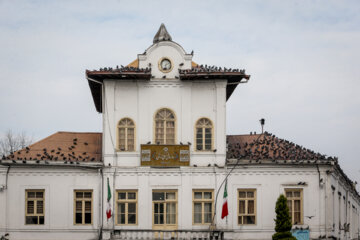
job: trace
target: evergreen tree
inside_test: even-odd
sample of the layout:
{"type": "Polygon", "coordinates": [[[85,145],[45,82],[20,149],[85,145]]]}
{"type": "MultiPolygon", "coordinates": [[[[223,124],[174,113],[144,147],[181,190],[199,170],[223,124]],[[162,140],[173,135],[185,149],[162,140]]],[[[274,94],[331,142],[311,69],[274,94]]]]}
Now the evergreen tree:
{"type": "Polygon", "coordinates": [[[276,232],[272,237],[273,240],[296,240],[296,238],[292,236],[291,232],[290,231],[292,227],[291,218],[289,214],[289,209],[287,205],[287,199],[282,193],[277,200],[275,209],[276,215],[276,219],[274,219],[276,224],[275,229],[276,232]]]}

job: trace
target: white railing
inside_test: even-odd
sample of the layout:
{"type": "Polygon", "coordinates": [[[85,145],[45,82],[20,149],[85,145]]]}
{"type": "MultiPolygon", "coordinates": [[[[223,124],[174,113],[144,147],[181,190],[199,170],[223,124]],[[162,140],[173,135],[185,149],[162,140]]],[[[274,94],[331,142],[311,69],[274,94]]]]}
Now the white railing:
{"type": "Polygon", "coordinates": [[[115,230],[112,236],[112,239],[136,240],[144,240],[148,239],[163,240],[206,240],[210,239],[215,240],[219,240],[223,239],[221,233],[207,230],[115,230]]]}

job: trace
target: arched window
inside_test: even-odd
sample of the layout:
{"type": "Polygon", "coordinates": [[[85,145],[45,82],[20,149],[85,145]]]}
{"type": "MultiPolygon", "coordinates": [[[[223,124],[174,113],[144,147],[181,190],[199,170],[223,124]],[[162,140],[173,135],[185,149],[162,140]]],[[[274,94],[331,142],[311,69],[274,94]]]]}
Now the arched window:
{"type": "Polygon", "coordinates": [[[162,144],[175,144],[175,116],[174,114],[171,110],[164,108],[158,111],[155,116],[155,143],[162,144]]]}
{"type": "Polygon", "coordinates": [[[119,121],[118,128],[118,147],[120,151],[134,151],[135,149],[135,125],[133,121],[129,118],[124,118],[119,121]]]}
{"type": "Polygon", "coordinates": [[[213,127],[212,123],[209,119],[205,118],[200,118],[196,123],[196,150],[201,151],[208,151],[212,150],[212,134],[213,127]]]}

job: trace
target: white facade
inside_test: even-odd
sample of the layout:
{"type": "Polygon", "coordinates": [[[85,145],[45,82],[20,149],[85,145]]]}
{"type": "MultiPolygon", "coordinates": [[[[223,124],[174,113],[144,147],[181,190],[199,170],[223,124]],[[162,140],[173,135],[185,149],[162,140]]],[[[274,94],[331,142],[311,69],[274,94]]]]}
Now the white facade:
{"type": "Polygon", "coordinates": [[[101,85],[103,124],[102,155],[104,163],[92,168],[86,165],[65,167],[52,163],[40,167],[4,161],[0,167],[0,234],[10,233],[10,239],[146,239],[157,237],[168,239],[172,237],[186,239],[206,237],[213,231],[223,235],[225,239],[270,239],[274,233],[275,203],[279,195],[290,189],[301,192],[301,223],[293,225],[293,229],[302,229],[309,230],[311,239],[358,239],[360,228],[360,198],[335,162],[313,162],[306,164],[294,164],[290,161],[286,162],[241,163],[237,165],[230,159],[226,159],[226,105],[228,80],[218,79],[183,81],[179,79],[179,69],[190,69],[192,65],[192,55],[186,53],[182,47],[176,43],[162,40],[155,43],[147,49],[145,53],[138,55],[138,68],[151,67],[151,79],[104,79],[101,85]],[[155,143],[155,113],[162,108],[170,109],[175,114],[175,145],[190,144],[190,162],[188,166],[166,168],[145,166],[141,166],[141,144],[155,143]],[[171,226],[155,226],[154,221],[155,215],[153,193],[160,190],[176,192],[176,199],[172,199],[176,207],[175,223],[171,226]],[[41,225],[25,225],[25,192],[30,189],[44,189],[45,224],[41,225]],[[76,190],[92,190],[92,223],[84,226],[74,224],[74,214],[75,208],[74,195],[76,190]],[[198,224],[194,223],[194,191],[205,191],[212,192],[212,214],[216,214],[212,223],[198,224]],[[136,191],[136,224],[118,224],[116,219],[119,215],[118,191],[136,191]],[[255,224],[239,224],[239,192],[243,190],[250,190],[254,192],[255,224]],[[119,150],[118,122],[124,118],[130,118],[135,124],[135,151],[123,151],[119,150]],[[210,151],[196,151],[196,122],[202,118],[206,118],[212,121],[212,147],[210,151]],[[228,193],[229,215],[226,220],[220,218],[223,201],[223,181],[231,170],[228,180],[228,193]],[[108,219],[105,213],[107,208],[108,186],[111,191],[112,218],[108,219]],[[171,61],[171,71],[161,71],[161,61],[165,58],[171,61]]]}
{"type": "Polygon", "coordinates": [[[11,166],[7,175],[8,168],[2,167],[0,170],[0,185],[4,186],[4,190],[0,192],[0,236],[6,233],[10,233],[10,239],[98,239],[101,216],[99,214],[100,210],[101,188],[101,175],[99,169],[94,169],[68,168],[61,166],[52,167],[46,166],[39,167],[19,166],[11,166]],[[25,194],[27,190],[44,190],[44,218],[45,220],[43,225],[29,225],[25,223],[26,199],[25,194]],[[84,226],[74,224],[74,190],[90,190],[93,192],[92,201],[92,224],[84,226]],[[6,184],[6,174],[8,179],[6,184]]]}
{"type": "Polygon", "coordinates": [[[104,160],[106,167],[109,163],[113,166],[140,166],[140,145],[149,142],[155,143],[154,118],[157,111],[162,108],[167,108],[173,111],[176,117],[175,144],[183,143],[195,143],[195,123],[201,118],[206,117],[212,121],[214,128],[214,148],[217,152],[202,152],[194,150],[195,144],[191,145],[191,165],[206,166],[210,164],[225,165],[226,147],[226,80],[185,82],[175,78],[178,74],[178,68],[191,68],[191,55],[185,53],[179,45],[173,42],[161,42],[151,46],[144,55],[139,55],[139,67],[145,67],[152,66],[152,73],[154,77],[149,81],[130,81],[105,80],[103,86],[103,106],[104,160]],[[126,117],[132,119],[136,126],[135,152],[119,152],[116,146],[117,142],[117,125],[120,120],[126,117]],[[166,74],[160,71],[158,67],[159,61],[165,57],[171,59],[173,66],[172,71],[166,74]],[[183,67],[178,65],[184,63],[183,67]],[[166,75],[166,79],[161,78],[166,75]]]}

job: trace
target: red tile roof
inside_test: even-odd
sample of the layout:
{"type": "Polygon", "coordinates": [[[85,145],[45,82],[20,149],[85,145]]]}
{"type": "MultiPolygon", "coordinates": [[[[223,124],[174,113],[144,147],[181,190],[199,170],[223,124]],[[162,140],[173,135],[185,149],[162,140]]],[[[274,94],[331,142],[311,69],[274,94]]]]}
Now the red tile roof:
{"type": "Polygon", "coordinates": [[[17,151],[6,157],[6,159],[15,160],[44,160],[53,161],[86,162],[102,162],[102,133],[90,133],[68,132],[57,132],[23,149],[17,151]]]}
{"type": "Polygon", "coordinates": [[[237,135],[228,135],[227,138],[228,147],[227,156],[228,159],[234,159],[261,160],[273,160],[271,161],[280,160],[321,160],[325,161],[330,160],[335,160],[335,158],[331,157],[318,153],[289,141],[287,140],[281,139],[272,134],[266,132],[263,134],[237,135]]]}

